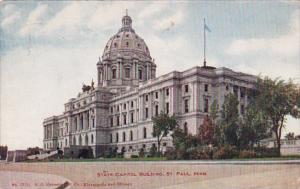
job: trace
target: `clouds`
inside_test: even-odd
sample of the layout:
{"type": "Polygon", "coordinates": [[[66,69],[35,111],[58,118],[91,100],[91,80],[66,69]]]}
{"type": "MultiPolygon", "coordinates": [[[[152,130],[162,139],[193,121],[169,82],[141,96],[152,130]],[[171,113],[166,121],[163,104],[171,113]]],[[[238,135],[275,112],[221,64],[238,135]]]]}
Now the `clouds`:
{"type": "Polygon", "coordinates": [[[41,27],[44,23],[45,20],[44,20],[47,14],[48,9],[48,5],[44,4],[40,4],[31,12],[30,13],[27,19],[27,20],[23,26],[20,30],[20,34],[23,36],[30,35],[39,34],[41,27]]]}
{"type": "Polygon", "coordinates": [[[299,56],[299,41],[294,39],[299,39],[300,28],[299,25],[299,19],[300,17],[298,9],[291,16],[289,30],[286,34],[279,36],[271,38],[265,37],[267,38],[260,38],[240,39],[234,40],[229,46],[229,48],[225,52],[230,55],[242,56],[246,54],[250,54],[259,52],[263,51],[269,54],[278,54],[286,56],[299,56]]]}
{"type": "Polygon", "coordinates": [[[5,5],[2,11],[1,11],[4,17],[4,18],[1,22],[1,27],[5,30],[7,30],[15,24],[21,19],[21,14],[18,9],[17,9],[15,5],[11,4],[6,4],[8,5],[5,5]]]}
{"type": "Polygon", "coordinates": [[[286,33],[272,37],[267,36],[263,38],[251,38],[237,39],[231,42],[225,52],[228,55],[238,62],[235,66],[237,69],[254,74],[259,74],[268,75],[272,77],[277,77],[279,76],[285,79],[294,78],[298,78],[299,83],[300,67],[299,61],[300,55],[300,34],[299,19],[300,17],[299,12],[299,8],[291,14],[290,19],[286,33]]]}

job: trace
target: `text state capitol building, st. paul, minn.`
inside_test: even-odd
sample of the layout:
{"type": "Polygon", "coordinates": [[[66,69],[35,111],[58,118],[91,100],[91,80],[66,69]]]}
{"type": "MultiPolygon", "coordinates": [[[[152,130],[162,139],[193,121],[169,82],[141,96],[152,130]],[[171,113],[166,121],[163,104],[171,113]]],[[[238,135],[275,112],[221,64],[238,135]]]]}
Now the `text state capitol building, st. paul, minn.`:
{"type": "MultiPolygon", "coordinates": [[[[118,33],[112,36],[106,44],[101,60],[97,62],[97,83],[90,86],[84,86],[76,98],[71,98],[65,105],[65,110],[62,115],[54,116],[45,119],[43,123],[44,131],[44,150],[54,150],[58,147],[66,152],[73,149],[88,148],[92,149],[94,157],[101,157],[105,151],[115,149],[122,150],[129,154],[138,154],[141,148],[148,152],[153,144],[157,146],[157,139],[152,136],[153,124],[151,118],[163,111],[171,115],[176,115],[180,126],[192,134],[196,134],[205,117],[210,111],[211,104],[215,99],[221,108],[225,95],[232,92],[238,96],[240,113],[242,114],[247,104],[247,89],[252,89],[257,78],[251,75],[233,71],[225,67],[217,68],[206,66],[201,67],[196,66],[182,72],[174,71],[156,78],[156,65],[150,55],[149,49],[143,39],[137,35],[132,27],[132,19],[127,15],[122,18],[122,26],[118,33]]],[[[172,136],[166,136],[162,142],[162,150],[172,146],[172,136]]]]}

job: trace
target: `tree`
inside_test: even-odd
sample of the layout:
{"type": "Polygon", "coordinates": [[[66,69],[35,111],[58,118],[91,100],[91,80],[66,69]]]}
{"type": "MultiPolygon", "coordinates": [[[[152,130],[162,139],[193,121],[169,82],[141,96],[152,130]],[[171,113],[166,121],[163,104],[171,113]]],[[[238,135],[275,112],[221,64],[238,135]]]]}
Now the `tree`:
{"type": "Polygon", "coordinates": [[[285,139],[290,140],[294,140],[296,138],[293,132],[290,132],[286,134],[285,139]]]}
{"type": "Polygon", "coordinates": [[[207,145],[215,143],[214,142],[214,125],[212,121],[208,115],[207,114],[204,118],[203,123],[200,127],[199,130],[198,139],[199,137],[199,143],[203,145],[207,145]]]}
{"type": "Polygon", "coordinates": [[[239,143],[241,147],[245,147],[250,145],[252,148],[254,144],[263,139],[270,136],[269,127],[270,127],[270,123],[262,112],[261,110],[257,110],[257,109],[251,101],[246,110],[246,112],[244,118],[241,122],[240,127],[240,138],[239,143]]]}
{"type": "Polygon", "coordinates": [[[271,130],[274,134],[276,138],[277,145],[278,151],[280,154],[281,142],[282,130],[285,126],[286,118],[289,115],[296,118],[299,118],[300,112],[300,90],[291,80],[287,82],[283,80],[279,80],[278,78],[273,80],[267,77],[263,78],[259,78],[257,82],[256,89],[256,95],[255,93],[254,98],[256,105],[257,109],[262,111],[266,118],[271,121],[272,125],[271,126],[271,130]]]}
{"type": "Polygon", "coordinates": [[[221,138],[219,140],[221,144],[227,144],[235,146],[239,145],[238,144],[238,120],[239,122],[238,105],[239,103],[236,96],[234,94],[230,93],[229,94],[225,96],[225,98],[224,102],[222,106],[221,114],[221,118],[216,132],[218,136],[216,136],[221,138]]]}
{"type": "Polygon", "coordinates": [[[167,113],[161,112],[158,116],[154,117],[152,117],[153,125],[153,131],[152,135],[157,138],[158,149],[158,153],[160,156],[160,148],[162,139],[168,135],[170,131],[173,131],[178,124],[177,125],[177,121],[174,115],[170,116],[167,113]]]}

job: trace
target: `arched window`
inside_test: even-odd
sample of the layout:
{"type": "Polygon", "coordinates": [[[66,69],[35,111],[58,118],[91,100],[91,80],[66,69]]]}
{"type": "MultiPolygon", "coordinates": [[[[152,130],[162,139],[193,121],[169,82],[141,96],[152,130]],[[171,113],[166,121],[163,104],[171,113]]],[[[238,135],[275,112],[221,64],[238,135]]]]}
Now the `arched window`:
{"type": "Polygon", "coordinates": [[[187,133],[188,133],[188,129],[187,122],[185,122],[184,125],[184,132],[187,133]]]}
{"type": "Polygon", "coordinates": [[[116,69],[112,69],[112,79],[116,79],[116,69]]]}
{"type": "Polygon", "coordinates": [[[133,131],[130,131],[130,141],[134,140],[133,139],[133,131]]]}
{"type": "Polygon", "coordinates": [[[143,79],[142,70],[140,68],[138,71],[139,79],[142,80],[143,79]]]}
{"type": "Polygon", "coordinates": [[[125,78],[130,78],[130,68],[125,68],[125,78]]]}
{"type": "Polygon", "coordinates": [[[143,137],[146,138],[147,138],[147,130],[144,126],[143,131],[143,137]]]}
{"type": "Polygon", "coordinates": [[[116,135],[116,142],[119,142],[119,136],[117,132],[116,135]]]}
{"type": "Polygon", "coordinates": [[[94,141],[94,137],[92,133],[91,138],[91,142],[93,145],[94,141]]]}
{"type": "Polygon", "coordinates": [[[123,132],[123,142],[127,141],[126,140],[126,134],[127,133],[123,132]]]}

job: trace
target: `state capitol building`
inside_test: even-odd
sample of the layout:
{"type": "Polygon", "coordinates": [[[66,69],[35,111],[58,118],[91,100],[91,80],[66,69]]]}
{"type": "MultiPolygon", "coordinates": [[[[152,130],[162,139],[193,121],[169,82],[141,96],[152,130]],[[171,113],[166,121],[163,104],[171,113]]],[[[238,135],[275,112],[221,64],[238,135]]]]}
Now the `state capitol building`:
{"type": "MultiPolygon", "coordinates": [[[[102,156],[107,149],[117,149],[120,153],[121,149],[130,154],[137,154],[142,147],[147,153],[153,144],[157,146],[157,140],[152,136],[153,124],[151,118],[157,115],[162,111],[177,117],[180,127],[192,134],[196,134],[204,118],[210,111],[210,104],[216,99],[220,109],[224,101],[225,95],[231,92],[238,96],[240,114],[244,113],[248,98],[247,89],[253,88],[256,80],[255,76],[234,71],[223,67],[217,68],[206,66],[196,66],[182,72],[174,71],[156,77],[156,65],[144,40],[136,34],[132,26],[132,18],[127,15],[122,18],[122,26],[117,33],[108,40],[101,59],[97,62],[97,82],[90,85],[84,85],[81,93],[64,104],[64,112],[60,115],[49,117],[43,120],[44,136],[44,150],[54,150],[60,147],[63,151],[88,147],[92,149],[94,158],[102,156]]],[[[172,137],[168,136],[163,138],[162,145],[163,151],[168,147],[172,147],[172,137]]]]}

